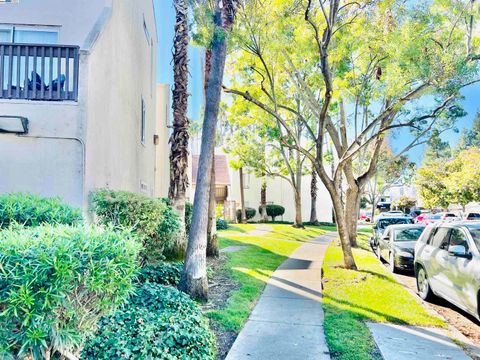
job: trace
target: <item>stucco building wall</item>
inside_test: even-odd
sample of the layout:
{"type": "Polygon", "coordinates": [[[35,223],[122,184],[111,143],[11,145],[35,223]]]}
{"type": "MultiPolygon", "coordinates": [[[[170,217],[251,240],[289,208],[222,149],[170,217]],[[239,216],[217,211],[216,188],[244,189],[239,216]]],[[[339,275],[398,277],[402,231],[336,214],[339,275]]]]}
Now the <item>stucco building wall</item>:
{"type": "Polygon", "coordinates": [[[152,0],[29,0],[23,0],[17,4],[2,4],[0,14],[0,24],[10,24],[58,28],[58,44],[80,45],[79,91],[78,102],[68,101],[53,102],[49,101],[0,100],[0,115],[28,117],[30,128],[28,135],[0,134],[0,193],[17,191],[37,193],[46,196],[59,196],[72,205],[87,207],[88,195],[91,190],[102,187],[140,192],[151,196],[155,195],[155,177],[156,149],[153,136],[157,132],[156,99],[156,57],[157,39],[152,0]],[[145,105],[145,143],[141,142],[142,97],[145,105]]]}

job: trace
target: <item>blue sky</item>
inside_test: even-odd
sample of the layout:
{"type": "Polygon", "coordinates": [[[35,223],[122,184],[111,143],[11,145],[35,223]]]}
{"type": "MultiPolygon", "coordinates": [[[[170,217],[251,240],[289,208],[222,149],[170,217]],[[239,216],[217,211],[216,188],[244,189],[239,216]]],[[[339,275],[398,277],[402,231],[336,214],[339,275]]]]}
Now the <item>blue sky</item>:
{"type": "MultiPolygon", "coordinates": [[[[162,83],[168,83],[171,87],[173,83],[172,56],[172,45],[174,33],[175,15],[175,11],[173,5],[173,0],[154,0],[155,4],[158,36],[159,40],[158,53],[158,63],[157,82],[162,83]]],[[[192,46],[190,49],[190,66],[189,91],[191,95],[189,99],[189,116],[191,120],[196,121],[200,119],[203,102],[203,75],[202,64],[203,58],[201,49],[192,46]]],[[[468,115],[458,121],[457,125],[458,129],[467,128],[471,128],[473,120],[477,111],[480,111],[480,83],[463,90],[462,93],[465,99],[461,102],[468,115]]],[[[417,163],[422,159],[425,147],[417,147],[409,153],[410,158],[417,163]]],[[[459,134],[453,131],[449,131],[443,135],[443,139],[448,141],[454,147],[458,140],[459,134]]],[[[398,136],[391,140],[391,144],[394,149],[406,144],[408,140],[408,136],[398,136]]]]}
{"type": "MultiPolygon", "coordinates": [[[[154,0],[157,23],[157,29],[159,42],[158,51],[157,82],[173,85],[172,50],[174,33],[175,19],[175,11],[173,5],[173,0],[154,0]]],[[[202,53],[201,49],[191,46],[189,51],[190,63],[189,91],[191,95],[189,99],[189,115],[190,119],[196,121],[201,116],[200,112],[203,104],[202,53]]]]}

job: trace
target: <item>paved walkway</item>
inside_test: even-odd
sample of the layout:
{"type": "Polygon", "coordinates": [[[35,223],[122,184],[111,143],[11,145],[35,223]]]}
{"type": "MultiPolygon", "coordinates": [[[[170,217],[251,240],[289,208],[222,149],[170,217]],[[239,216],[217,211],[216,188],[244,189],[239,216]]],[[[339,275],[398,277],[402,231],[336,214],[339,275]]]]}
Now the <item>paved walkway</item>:
{"type": "Polygon", "coordinates": [[[468,360],[470,359],[459,346],[454,343],[449,337],[447,337],[442,329],[428,328],[375,323],[367,323],[368,326],[382,355],[383,359],[388,360],[421,360],[434,359],[457,360],[468,360]]]}
{"type": "Polygon", "coordinates": [[[299,247],[273,274],[257,304],[228,354],[225,360],[274,360],[294,360],[298,359],[307,360],[328,360],[330,357],[324,334],[323,323],[324,316],[322,307],[321,270],[325,250],[330,242],[337,237],[336,233],[328,233],[299,247]]]}

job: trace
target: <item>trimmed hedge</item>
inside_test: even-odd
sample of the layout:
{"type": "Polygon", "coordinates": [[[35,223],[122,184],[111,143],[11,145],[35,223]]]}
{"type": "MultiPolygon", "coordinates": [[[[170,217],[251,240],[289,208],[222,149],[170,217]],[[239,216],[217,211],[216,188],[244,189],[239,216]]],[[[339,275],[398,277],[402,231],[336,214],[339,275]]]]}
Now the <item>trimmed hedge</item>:
{"type": "Polygon", "coordinates": [[[275,223],[275,218],[279,216],[283,216],[285,212],[285,208],[283,206],[271,204],[267,204],[266,207],[267,216],[270,216],[275,223]]]}
{"type": "Polygon", "coordinates": [[[38,226],[44,224],[60,224],[71,225],[81,223],[82,219],[80,210],[64,204],[57,198],[43,198],[33,194],[25,193],[12,193],[0,196],[0,228],[6,228],[15,223],[29,227],[38,226]]]}
{"type": "Polygon", "coordinates": [[[228,228],[228,223],[225,219],[219,218],[217,218],[216,221],[216,226],[217,230],[227,230],[228,228]]]}
{"type": "Polygon", "coordinates": [[[119,233],[92,227],[87,228],[56,225],[31,228],[13,228],[0,231],[0,322],[2,326],[0,332],[0,358],[27,358],[40,359],[45,358],[45,351],[51,349],[52,358],[59,358],[62,353],[69,352],[77,355],[87,336],[92,333],[99,318],[113,310],[115,306],[124,302],[133,291],[133,280],[138,269],[136,260],[139,250],[139,246],[129,233],[119,233]]]}
{"type": "Polygon", "coordinates": [[[121,229],[128,228],[133,230],[138,237],[142,240],[144,248],[141,253],[142,263],[148,263],[155,264],[165,259],[165,255],[169,253],[173,248],[180,225],[178,217],[174,212],[170,205],[164,200],[151,198],[135,193],[123,191],[113,191],[105,189],[95,192],[91,195],[92,209],[96,215],[100,224],[110,225],[117,229],[121,229]]]}
{"type": "Polygon", "coordinates": [[[148,265],[142,268],[139,273],[138,280],[142,283],[148,282],[165,285],[170,285],[175,286],[179,283],[183,267],[183,263],[179,262],[173,263],[164,263],[157,265],[148,265]]]}
{"type": "MultiPolygon", "coordinates": [[[[247,221],[255,217],[256,213],[256,211],[254,208],[246,207],[245,209],[246,215],[246,219],[247,221]]],[[[242,218],[241,220],[242,213],[241,209],[237,209],[236,214],[238,222],[241,222],[242,218]]]]}
{"type": "Polygon", "coordinates": [[[113,315],[102,318],[99,322],[99,328],[95,336],[89,339],[82,353],[82,359],[91,360],[130,359],[134,360],[153,359],[177,359],[206,360],[215,359],[215,338],[209,328],[206,320],[197,304],[186,295],[174,288],[145,282],[138,290],[135,296],[124,306],[113,315]]]}

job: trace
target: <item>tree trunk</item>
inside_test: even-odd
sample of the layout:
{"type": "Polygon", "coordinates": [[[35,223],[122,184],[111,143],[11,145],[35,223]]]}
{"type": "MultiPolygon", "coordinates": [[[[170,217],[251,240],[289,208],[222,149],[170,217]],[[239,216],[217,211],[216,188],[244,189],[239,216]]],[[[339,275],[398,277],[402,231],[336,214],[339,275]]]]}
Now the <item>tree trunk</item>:
{"type": "Polygon", "coordinates": [[[189,121],[187,116],[188,102],[188,46],[189,42],[188,25],[188,8],[185,0],[175,0],[176,18],[173,61],[174,73],[174,87],[172,91],[173,127],[173,131],[169,141],[171,145],[170,156],[170,176],[169,197],[172,202],[173,208],[179,217],[180,221],[180,227],[174,252],[180,257],[184,256],[186,245],[185,222],[185,196],[188,183],[188,167],[189,121]]]}
{"type": "Polygon", "coordinates": [[[207,228],[207,256],[212,257],[219,257],[219,251],[217,235],[216,230],[216,205],[217,207],[216,198],[215,163],[215,155],[212,160],[211,183],[210,187],[209,210],[209,220],[207,228]]]}
{"type": "Polygon", "coordinates": [[[299,228],[304,228],[302,216],[302,198],[301,194],[302,188],[302,167],[303,163],[300,158],[301,156],[299,151],[296,151],[296,157],[295,180],[294,192],[295,200],[295,218],[294,227],[299,228]]]}
{"type": "Polygon", "coordinates": [[[226,57],[227,41],[227,32],[231,30],[236,12],[236,3],[231,0],[225,0],[216,4],[214,18],[215,29],[213,35],[211,50],[212,58],[206,93],[206,102],[202,132],[202,141],[200,154],[191,228],[182,275],[179,285],[179,289],[189,294],[192,298],[200,300],[208,300],[208,289],[206,260],[208,210],[211,176],[212,162],[214,151],[216,129],[226,57]]]}
{"type": "Polygon", "coordinates": [[[240,188],[241,208],[241,215],[240,222],[243,223],[247,223],[246,213],[245,204],[244,187],[244,183],[243,168],[241,167],[239,168],[240,188]]]}
{"type": "Polygon", "coordinates": [[[302,219],[302,214],[301,193],[301,189],[296,188],[298,189],[294,189],[294,193],[295,211],[295,218],[294,227],[299,228],[304,228],[303,222],[302,219]]]}
{"type": "Polygon", "coordinates": [[[349,240],[352,247],[357,247],[357,235],[358,215],[358,211],[360,200],[360,192],[357,187],[357,189],[352,189],[350,186],[347,190],[345,200],[345,204],[346,222],[349,236],[349,240]]]}
{"type": "Polygon", "coordinates": [[[335,212],[335,216],[342,249],[344,260],[345,269],[358,270],[354,259],[349,237],[346,217],[345,216],[345,211],[342,205],[339,194],[335,191],[331,193],[329,189],[335,212]]]}
{"type": "Polygon", "coordinates": [[[266,209],[266,205],[267,187],[267,183],[265,178],[263,178],[262,182],[260,198],[261,198],[260,207],[260,211],[261,221],[268,221],[268,217],[266,209]]]}
{"type": "Polygon", "coordinates": [[[314,225],[318,225],[317,210],[317,190],[318,192],[317,183],[317,179],[315,170],[313,169],[311,176],[311,189],[310,187],[311,202],[310,223],[314,225]]]}

